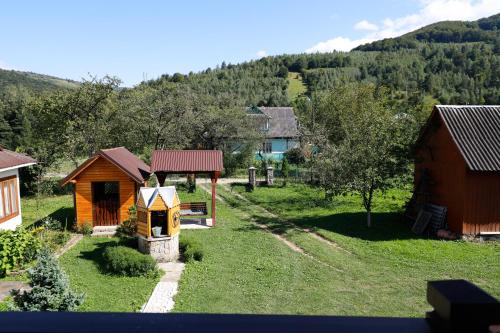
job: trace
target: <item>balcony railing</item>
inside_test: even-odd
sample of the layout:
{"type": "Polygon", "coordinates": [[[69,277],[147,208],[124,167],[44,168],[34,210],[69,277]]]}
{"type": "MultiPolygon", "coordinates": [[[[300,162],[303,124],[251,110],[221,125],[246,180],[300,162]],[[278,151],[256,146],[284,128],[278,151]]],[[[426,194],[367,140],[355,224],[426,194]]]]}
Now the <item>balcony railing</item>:
{"type": "Polygon", "coordinates": [[[298,316],[276,315],[233,315],[211,314],[151,314],[129,313],[98,313],[10,312],[0,313],[0,333],[13,332],[35,333],[62,332],[72,332],[76,333],[91,332],[149,333],[162,332],[245,333],[269,332],[276,333],[289,333],[298,332],[302,333],[317,332],[387,333],[398,332],[412,333],[443,332],[490,332],[495,324],[500,325],[500,304],[496,299],[474,285],[464,280],[438,281],[428,282],[427,299],[435,309],[424,318],[357,317],[337,316],[298,316]]]}

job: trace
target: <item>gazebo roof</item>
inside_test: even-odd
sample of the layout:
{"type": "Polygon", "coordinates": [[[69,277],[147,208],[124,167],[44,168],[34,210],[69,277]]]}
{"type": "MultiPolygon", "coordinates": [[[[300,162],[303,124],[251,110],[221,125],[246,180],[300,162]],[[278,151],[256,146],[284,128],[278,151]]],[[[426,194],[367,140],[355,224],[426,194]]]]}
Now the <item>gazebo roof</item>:
{"type": "Polygon", "coordinates": [[[180,202],[176,190],[175,186],[167,186],[163,187],[141,187],[139,191],[139,197],[138,202],[141,198],[147,207],[145,208],[150,208],[153,204],[158,196],[160,197],[168,208],[173,208],[175,199],[177,199],[177,202],[180,202]]]}
{"type": "Polygon", "coordinates": [[[223,170],[223,156],[222,151],[216,150],[155,150],[152,155],[151,162],[151,172],[181,173],[190,172],[194,173],[199,172],[219,172],[223,170]]]}

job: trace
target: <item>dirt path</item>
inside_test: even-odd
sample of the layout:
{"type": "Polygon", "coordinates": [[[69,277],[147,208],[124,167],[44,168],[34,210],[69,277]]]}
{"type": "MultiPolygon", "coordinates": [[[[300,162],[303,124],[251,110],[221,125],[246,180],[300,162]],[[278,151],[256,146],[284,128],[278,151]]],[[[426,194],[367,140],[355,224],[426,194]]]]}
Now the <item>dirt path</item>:
{"type": "Polygon", "coordinates": [[[271,217],[279,219],[281,223],[282,223],[294,229],[299,230],[308,234],[317,240],[328,245],[333,248],[343,251],[349,254],[353,254],[351,252],[345,249],[336,243],[328,239],[314,231],[308,228],[302,228],[291,222],[282,219],[282,218],[263,207],[259,205],[252,202],[240,194],[231,190],[227,185],[222,185],[226,190],[239,199],[248,203],[252,205],[263,213],[271,217]]]}
{"type": "MultiPolygon", "coordinates": [[[[258,227],[264,231],[271,233],[275,238],[283,243],[295,252],[299,253],[322,265],[326,266],[330,268],[339,272],[343,272],[343,270],[330,264],[320,260],[311,254],[307,252],[297,244],[284,237],[278,233],[272,230],[267,226],[263,224],[258,222],[245,211],[239,208],[231,207],[233,209],[238,211],[240,215],[251,222],[258,227]]],[[[278,216],[268,211],[262,207],[258,205],[253,204],[247,199],[238,194],[233,192],[227,191],[229,194],[233,195],[242,200],[250,204],[251,206],[263,211],[269,216],[275,218],[279,218],[278,216]]],[[[216,195],[217,200],[227,204],[227,201],[219,195],[216,195]]],[[[210,190],[204,186],[200,186],[205,192],[210,192],[210,190]]],[[[227,189],[226,187],[223,188],[227,189]]],[[[291,224],[290,222],[287,223],[291,224]]]]}

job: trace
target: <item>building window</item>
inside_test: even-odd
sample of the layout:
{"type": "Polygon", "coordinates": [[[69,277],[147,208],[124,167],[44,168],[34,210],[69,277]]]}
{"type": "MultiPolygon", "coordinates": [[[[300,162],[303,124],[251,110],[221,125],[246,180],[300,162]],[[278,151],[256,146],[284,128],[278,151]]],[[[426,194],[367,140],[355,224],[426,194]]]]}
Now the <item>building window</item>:
{"type": "Polygon", "coordinates": [[[263,143],[263,153],[272,153],[272,142],[267,141],[263,143]]]}
{"type": "Polygon", "coordinates": [[[18,215],[19,211],[18,195],[17,190],[17,180],[16,176],[5,178],[0,178],[0,223],[5,221],[13,217],[18,215]]]}

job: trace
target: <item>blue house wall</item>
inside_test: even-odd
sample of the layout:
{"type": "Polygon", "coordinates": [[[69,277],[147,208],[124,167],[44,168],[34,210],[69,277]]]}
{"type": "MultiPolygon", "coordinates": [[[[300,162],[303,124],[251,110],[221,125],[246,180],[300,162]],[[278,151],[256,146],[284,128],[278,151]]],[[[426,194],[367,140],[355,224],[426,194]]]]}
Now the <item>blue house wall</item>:
{"type": "Polygon", "coordinates": [[[263,156],[266,160],[267,159],[271,158],[276,161],[280,161],[284,158],[284,153],[291,149],[299,146],[299,142],[298,140],[283,138],[277,138],[273,139],[269,139],[265,142],[271,142],[272,153],[262,153],[262,151],[256,151],[255,156],[256,160],[261,160],[263,156]]]}

